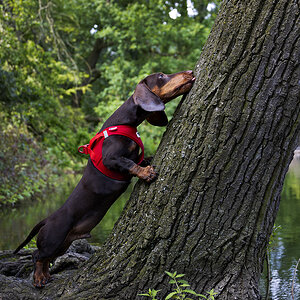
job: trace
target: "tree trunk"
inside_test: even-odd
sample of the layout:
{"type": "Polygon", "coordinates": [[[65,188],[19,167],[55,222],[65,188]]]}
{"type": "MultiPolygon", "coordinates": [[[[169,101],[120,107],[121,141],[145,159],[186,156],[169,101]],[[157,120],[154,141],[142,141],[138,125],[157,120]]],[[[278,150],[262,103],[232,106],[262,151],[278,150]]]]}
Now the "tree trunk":
{"type": "MultiPolygon", "coordinates": [[[[157,297],[161,299],[170,289],[164,270],[186,274],[186,278],[197,292],[204,292],[214,288],[218,294],[216,299],[260,299],[258,285],[269,237],[271,233],[278,208],[283,181],[294,151],[299,141],[300,117],[300,72],[299,63],[300,37],[299,6],[296,0],[228,0],[223,2],[221,10],[195,70],[197,80],[189,96],[181,103],[168,127],[155,157],[154,164],[158,166],[160,175],[158,180],[150,186],[140,182],[136,185],[134,191],[112,233],[102,249],[71,277],[54,281],[40,293],[52,300],[60,296],[64,299],[143,299],[137,296],[150,288],[161,289],[157,297]]],[[[28,294],[31,290],[27,285],[22,288],[28,294]]],[[[9,287],[9,279],[4,283],[9,287]]]]}

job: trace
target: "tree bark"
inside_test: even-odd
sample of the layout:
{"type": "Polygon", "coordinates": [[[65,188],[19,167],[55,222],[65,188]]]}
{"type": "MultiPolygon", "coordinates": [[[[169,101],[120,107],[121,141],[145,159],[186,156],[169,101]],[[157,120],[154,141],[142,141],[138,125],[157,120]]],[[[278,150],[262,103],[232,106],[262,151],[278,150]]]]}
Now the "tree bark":
{"type": "MultiPolygon", "coordinates": [[[[158,167],[160,175],[157,181],[150,185],[138,182],[133,193],[107,242],[73,277],[54,281],[39,294],[52,300],[60,297],[64,299],[141,299],[137,294],[145,292],[149,288],[160,289],[159,297],[163,298],[170,289],[164,271],[175,271],[186,274],[186,278],[197,292],[204,292],[214,288],[218,294],[216,299],[260,299],[258,285],[269,237],[271,233],[278,208],[283,181],[294,151],[299,142],[300,116],[300,71],[299,62],[300,39],[299,4],[293,0],[228,0],[223,2],[220,12],[195,70],[197,81],[187,98],[180,103],[158,149],[154,162],[158,167]]],[[[29,293],[30,287],[25,284],[25,295],[29,293]]],[[[6,287],[11,285],[6,278],[6,287]]]]}

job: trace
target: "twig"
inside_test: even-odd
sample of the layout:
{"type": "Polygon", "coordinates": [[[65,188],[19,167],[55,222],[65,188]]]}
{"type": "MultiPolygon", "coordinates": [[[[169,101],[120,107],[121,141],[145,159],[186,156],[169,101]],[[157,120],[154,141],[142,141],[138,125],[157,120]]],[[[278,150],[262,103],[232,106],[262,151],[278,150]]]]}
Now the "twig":
{"type": "Polygon", "coordinates": [[[297,262],[296,266],[294,270],[294,274],[293,278],[291,291],[292,299],[293,300],[294,300],[294,286],[297,269],[300,261],[300,257],[297,262]]]}

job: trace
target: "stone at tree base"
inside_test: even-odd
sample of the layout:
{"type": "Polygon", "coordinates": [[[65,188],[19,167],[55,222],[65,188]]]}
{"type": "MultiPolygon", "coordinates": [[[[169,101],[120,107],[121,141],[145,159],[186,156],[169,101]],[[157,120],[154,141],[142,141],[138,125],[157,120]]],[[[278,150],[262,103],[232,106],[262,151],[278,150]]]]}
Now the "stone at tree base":
{"type": "Polygon", "coordinates": [[[13,250],[10,250],[0,251],[0,274],[7,276],[13,276],[15,277],[24,279],[28,277],[32,271],[32,265],[33,267],[31,254],[34,250],[35,249],[31,249],[29,250],[22,250],[16,255],[13,254],[13,250]]]}
{"type": "MultiPolygon", "coordinates": [[[[32,254],[35,249],[33,248],[31,249],[23,249],[17,254],[13,254],[13,250],[0,251],[0,274],[7,277],[12,277],[11,280],[16,279],[14,280],[20,281],[20,279],[24,279],[31,283],[32,279],[33,266],[32,259],[32,254]]],[[[78,269],[81,263],[89,259],[99,247],[90,245],[86,240],[78,240],[73,242],[73,243],[68,250],[64,255],[57,258],[50,269],[50,274],[57,274],[63,272],[67,270],[73,270],[78,269]]]]}

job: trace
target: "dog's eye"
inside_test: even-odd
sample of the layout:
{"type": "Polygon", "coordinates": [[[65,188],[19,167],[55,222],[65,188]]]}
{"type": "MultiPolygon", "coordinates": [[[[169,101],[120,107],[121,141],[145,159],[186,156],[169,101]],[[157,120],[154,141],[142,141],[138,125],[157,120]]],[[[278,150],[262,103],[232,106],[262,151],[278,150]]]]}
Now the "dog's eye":
{"type": "Polygon", "coordinates": [[[161,79],[164,77],[164,74],[159,74],[158,78],[161,79]]]}

